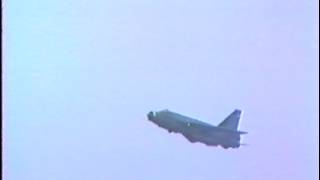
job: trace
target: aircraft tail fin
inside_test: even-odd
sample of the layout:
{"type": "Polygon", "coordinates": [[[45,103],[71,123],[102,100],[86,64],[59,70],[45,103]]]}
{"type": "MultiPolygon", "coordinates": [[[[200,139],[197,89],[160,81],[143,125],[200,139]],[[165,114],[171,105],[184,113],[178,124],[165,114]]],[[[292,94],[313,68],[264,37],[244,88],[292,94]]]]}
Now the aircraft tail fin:
{"type": "Polygon", "coordinates": [[[237,109],[236,109],[217,126],[220,127],[221,127],[232,130],[237,131],[238,129],[239,119],[240,121],[241,110],[237,109]]]}

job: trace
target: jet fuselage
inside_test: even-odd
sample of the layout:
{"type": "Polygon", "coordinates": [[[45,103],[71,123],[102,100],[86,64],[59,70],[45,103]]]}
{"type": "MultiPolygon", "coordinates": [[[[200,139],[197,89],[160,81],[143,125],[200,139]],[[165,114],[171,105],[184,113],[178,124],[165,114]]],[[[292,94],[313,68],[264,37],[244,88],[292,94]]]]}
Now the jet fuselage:
{"type": "Polygon", "coordinates": [[[228,147],[236,148],[240,146],[240,135],[247,133],[222,127],[218,127],[195,119],[172,112],[168,110],[165,110],[157,112],[149,112],[147,116],[149,120],[161,127],[171,132],[180,133],[185,137],[191,142],[201,142],[207,145],[215,146],[220,145],[225,148],[230,148],[228,147]]]}

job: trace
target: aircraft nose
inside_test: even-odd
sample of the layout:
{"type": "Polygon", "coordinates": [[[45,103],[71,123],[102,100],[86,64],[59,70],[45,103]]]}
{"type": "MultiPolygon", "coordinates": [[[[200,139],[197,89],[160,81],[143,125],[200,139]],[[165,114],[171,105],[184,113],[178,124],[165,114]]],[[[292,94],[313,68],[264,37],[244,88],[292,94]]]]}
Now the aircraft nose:
{"type": "Polygon", "coordinates": [[[154,112],[151,111],[147,114],[148,120],[152,120],[154,117],[154,112]]]}

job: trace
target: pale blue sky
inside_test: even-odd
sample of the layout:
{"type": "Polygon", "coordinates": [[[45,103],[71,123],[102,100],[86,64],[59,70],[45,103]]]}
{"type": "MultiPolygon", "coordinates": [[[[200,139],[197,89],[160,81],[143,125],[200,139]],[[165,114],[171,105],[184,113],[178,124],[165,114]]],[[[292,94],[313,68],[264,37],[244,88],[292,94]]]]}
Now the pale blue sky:
{"type": "Polygon", "coordinates": [[[319,122],[318,83],[318,4],[317,0],[283,1],[270,0],[266,1],[211,1],[207,0],[195,1],[168,0],[108,1],[103,0],[79,1],[74,0],[24,1],[11,0],[4,3],[4,176],[6,180],[133,180],[156,180],[173,179],[196,180],[214,179],[225,180],[318,179],[318,126],[319,122]],[[152,110],[160,110],[166,108],[216,125],[236,107],[244,111],[239,129],[250,132],[241,140],[251,146],[228,150],[190,143],[180,135],[170,134],[146,120],[146,113],[152,110]]]}

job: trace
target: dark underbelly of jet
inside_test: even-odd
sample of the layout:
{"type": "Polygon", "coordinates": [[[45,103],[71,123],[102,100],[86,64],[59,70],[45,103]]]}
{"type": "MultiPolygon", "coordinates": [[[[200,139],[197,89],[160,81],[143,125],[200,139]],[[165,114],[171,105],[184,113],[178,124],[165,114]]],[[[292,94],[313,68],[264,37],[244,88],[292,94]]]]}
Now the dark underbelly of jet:
{"type": "Polygon", "coordinates": [[[200,133],[194,134],[182,133],[183,136],[193,143],[198,142],[203,143],[209,146],[216,146],[220,145],[225,148],[236,148],[240,146],[240,135],[232,135],[234,134],[229,135],[213,133],[206,133],[202,134],[200,133]]]}

